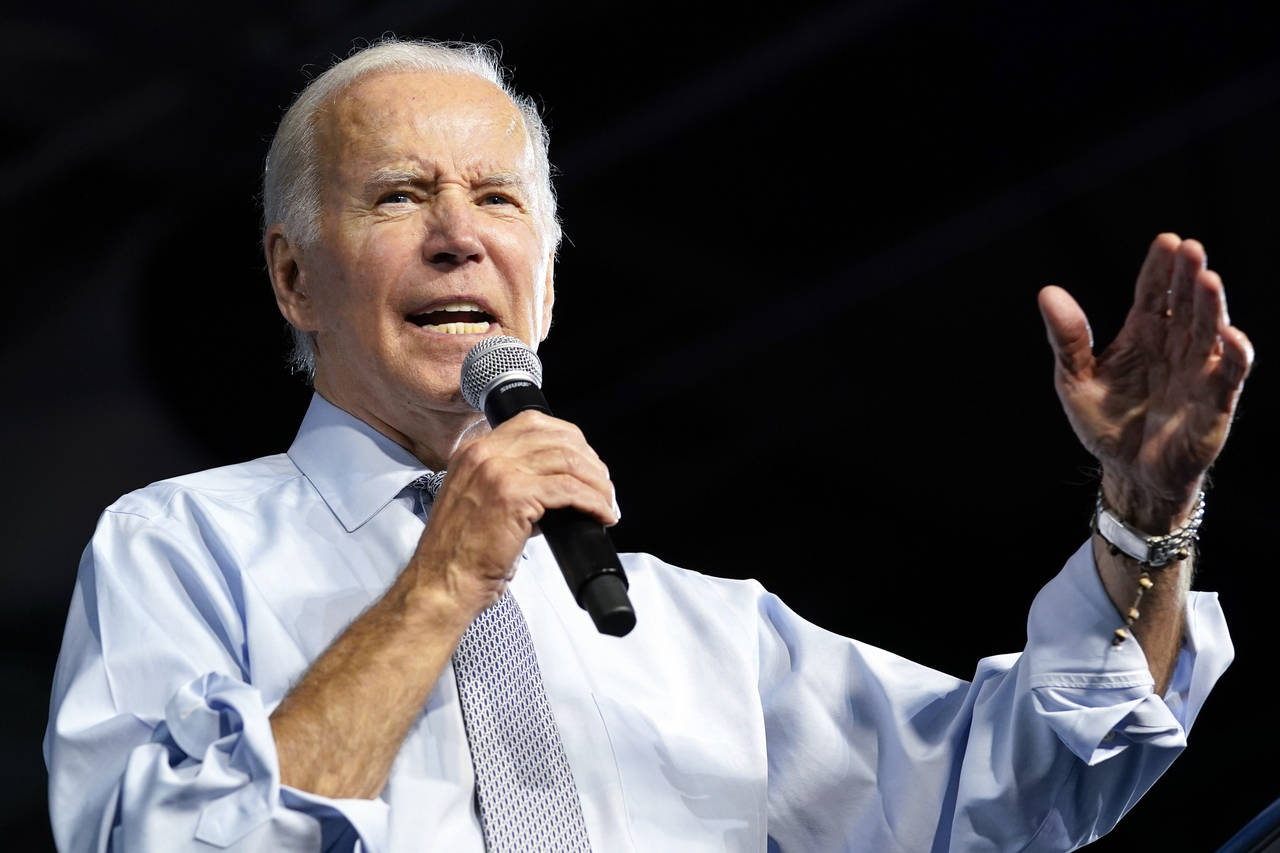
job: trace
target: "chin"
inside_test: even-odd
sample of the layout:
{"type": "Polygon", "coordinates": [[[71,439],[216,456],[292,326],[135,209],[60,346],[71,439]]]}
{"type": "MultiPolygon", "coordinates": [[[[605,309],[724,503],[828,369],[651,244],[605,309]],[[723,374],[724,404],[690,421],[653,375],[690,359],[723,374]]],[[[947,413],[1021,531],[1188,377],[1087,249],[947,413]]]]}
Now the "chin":
{"type": "Polygon", "coordinates": [[[462,397],[460,385],[460,359],[457,370],[446,375],[433,370],[430,376],[417,376],[403,388],[403,393],[413,407],[433,411],[456,413],[476,412],[462,397]]]}

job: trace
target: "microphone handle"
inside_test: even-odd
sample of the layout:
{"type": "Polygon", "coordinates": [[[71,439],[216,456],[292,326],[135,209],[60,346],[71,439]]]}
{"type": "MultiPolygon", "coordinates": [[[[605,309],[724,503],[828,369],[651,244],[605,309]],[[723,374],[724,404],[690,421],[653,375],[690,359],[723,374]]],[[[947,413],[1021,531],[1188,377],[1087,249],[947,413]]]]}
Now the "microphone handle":
{"type": "MultiPolygon", "coordinates": [[[[603,525],[573,507],[548,509],[538,523],[570,589],[579,605],[588,612],[600,633],[623,637],[635,626],[636,617],[627,593],[628,583],[616,551],[603,525]]],[[[522,411],[532,409],[551,415],[551,410],[539,387],[528,379],[514,378],[499,383],[488,392],[484,404],[485,414],[490,424],[495,427],[522,411]]]]}

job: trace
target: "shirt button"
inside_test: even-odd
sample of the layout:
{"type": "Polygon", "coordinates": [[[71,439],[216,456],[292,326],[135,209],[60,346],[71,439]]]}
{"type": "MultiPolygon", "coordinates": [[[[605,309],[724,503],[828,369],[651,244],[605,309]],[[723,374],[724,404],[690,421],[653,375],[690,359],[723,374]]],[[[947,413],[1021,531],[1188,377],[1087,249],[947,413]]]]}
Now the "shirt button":
{"type": "Polygon", "coordinates": [[[1101,742],[1109,743],[1115,740],[1116,736],[1116,732],[1112,730],[1106,733],[1103,737],[1101,742]]]}

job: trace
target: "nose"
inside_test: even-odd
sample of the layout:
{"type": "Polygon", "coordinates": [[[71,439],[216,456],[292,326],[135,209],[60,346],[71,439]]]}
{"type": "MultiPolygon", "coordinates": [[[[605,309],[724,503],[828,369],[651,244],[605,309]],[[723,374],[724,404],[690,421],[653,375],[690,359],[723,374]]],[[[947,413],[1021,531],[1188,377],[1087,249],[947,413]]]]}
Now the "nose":
{"type": "Polygon", "coordinates": [[[424,259],[433,266],[456,267],[471,261],[483,260],[484,247],[478,227],[475,211],[469,199],[455,193],[446,192],[437,196],[432,205],[426,226],[426,235],[423,247],[424,259]]]}

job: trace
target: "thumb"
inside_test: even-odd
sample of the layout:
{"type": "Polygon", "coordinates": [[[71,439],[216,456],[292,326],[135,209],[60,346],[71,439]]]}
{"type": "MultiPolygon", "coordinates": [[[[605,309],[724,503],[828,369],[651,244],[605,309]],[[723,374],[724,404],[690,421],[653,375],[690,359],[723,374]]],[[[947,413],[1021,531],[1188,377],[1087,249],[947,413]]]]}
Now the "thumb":
{"type": "Polygon", "coordinates": [[[1060,287],[1050,285],[1043,288],[1038,294],[1038,304],[1046,329],[1047,336],[1058,364],[1069,375],[1080,378],[1093,364],[1092,348],[1093,344],[1092,333],[1085,314],[1073,297],[1060,287]]]}

